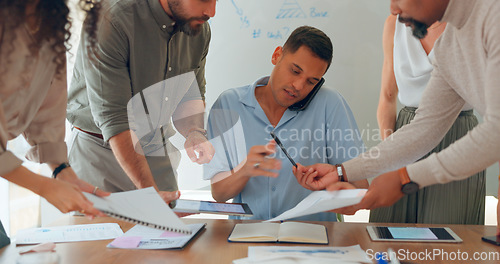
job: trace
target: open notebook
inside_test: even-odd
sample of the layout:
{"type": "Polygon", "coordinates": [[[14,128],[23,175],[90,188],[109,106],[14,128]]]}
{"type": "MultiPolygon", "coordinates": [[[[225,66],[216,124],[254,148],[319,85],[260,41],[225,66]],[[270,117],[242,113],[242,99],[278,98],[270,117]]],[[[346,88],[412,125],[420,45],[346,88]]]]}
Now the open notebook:
{"type": "Polygon", "coordinates": [[[326,227],[322,225],[296,222],[270,223],[260,222],[262,223],[237,224],[228,238],[228,242],[276,242],[297,243],[320,244],[328,244],[328,239],[326,231],[326,227]]]}
{"type": "Polygon", "coordinates": [[[102,198],[88,193],[84,193],[89,200],[94,203],[94,207],[109,215],[118,219],[154,228],[175,232],[188,234],[192,233],[191,229],[183,223],[166,203],[162,199],[153,187],[117,193],[112,193],[110,196],[102,198]]]}

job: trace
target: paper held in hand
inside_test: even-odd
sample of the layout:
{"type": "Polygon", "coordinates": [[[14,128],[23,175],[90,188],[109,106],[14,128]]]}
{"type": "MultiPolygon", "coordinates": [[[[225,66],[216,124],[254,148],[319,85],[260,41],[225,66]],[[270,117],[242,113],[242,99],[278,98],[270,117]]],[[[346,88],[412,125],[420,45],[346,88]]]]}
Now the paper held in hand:
{"type": "Polygon", "coordinates": [[[293,208],[272,219],[265,221],[267,222],[276,221],[280,221],[288,219],[317,213],[336,209],[357,204],[359,203],[364,196],[367,190],[365,189],[352,189],[348,190],[342,190],[330,192],[326,191],[317,191],[313,192],[293,208]]]}
{"type": "Polygon", "coordinates": [[[159,229],[180,233],[191,234],[192,232],[188,226],[183,223],[159,195],[153,187],[117,193],[112,193],[110,196],[102,198],[88,193],[83,193],[94,205],[94,207],[109,215],[118,219],[159,229]]]}

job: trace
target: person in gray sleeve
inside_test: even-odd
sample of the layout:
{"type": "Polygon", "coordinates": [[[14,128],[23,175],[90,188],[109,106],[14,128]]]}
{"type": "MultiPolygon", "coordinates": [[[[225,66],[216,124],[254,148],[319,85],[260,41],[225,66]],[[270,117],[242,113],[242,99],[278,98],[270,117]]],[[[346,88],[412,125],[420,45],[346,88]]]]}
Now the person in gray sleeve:
{"type": "MultiPolygon", "coordinates": [[[[368,191],[360,204],[336,211],[340,213],[351,213],[362,208],[370,209],[390,205],[405,195],[415,193],[421,188],[435,184],[441,184],[465,179],[492,165],[500,160],[500,59],[500,1],[496,0],[391,0],[391,13],[399,16],[399,21],[411,27],[415,36],[422,38],[427,34],[427,28],[437,21],[448,22],[445,30],[434,46],[435,53],[434,68],[430,79],[424,91],[415,116],[411,123],[404,126],[368,152],[348,161],[337,167],[327,164],[314,164],[315,173],[307,173],[308,168],[301,168],[296,174],[303,186],[314,189],[330,189],[347,188],[346,183],[338,180],[353,181],[377,176],[371,183],[368,191]],[[420,158],[436,146],[450,128],[467,103],[483,117],[484,121],[445,149],[416,162],[420,158]],[[397,169],[398,173],[382,174],[397,169]]],[[[457,193],[457,199],[463,197],[457,193]]]]}
{"type": "Polygon", "coordinates": [[[154,186],[167,203],[179,198],[176,174],[180,153],[168,140],[175,132],[172,125],[186,138],[185,149],[192,161],[200,164],[209,162],[215,151],[207,140],[203,122],[205,83],[205,62],[210,40],[210,29],[207,20],[215,15],[216,0],[119,0],[102,1],[101,18],[98,25],[97,42],[97,55],[92,59],[87,59],[87,50],[82,42],[79,47],[68,98],[67,118],[74,128],[69,153],[69,160],[79,177],[109,192],[124,191],[154,186]],[[133,115],[130,110],[137,102],[143,107],[142,114],[133,115]],[[187,84],[169,82],[170,78],[184,76],[187,84]],[[145,129],[149,133],[138,133],[138,129],[145,129]],[[135,117],[137,122],[130,122],[135,117]]]}

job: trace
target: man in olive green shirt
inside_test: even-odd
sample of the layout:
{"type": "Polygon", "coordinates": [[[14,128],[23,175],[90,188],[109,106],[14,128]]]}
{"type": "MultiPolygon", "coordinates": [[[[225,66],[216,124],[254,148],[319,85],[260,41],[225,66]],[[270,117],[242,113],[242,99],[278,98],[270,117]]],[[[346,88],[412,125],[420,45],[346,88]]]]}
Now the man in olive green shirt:
{"type": "MultiPolygon", "coordinates": [[[[210,29],[207,20],[215,14],[215,0],[202,1],[196,0],[105,0],[101,11],[94,60],[87,59],[89,55],[83,41],[79,47],[68,98],[68,120],[73,126],[73,136],[70,147],[69,158],[72,167],[81,178],[103,189],[112,192],[121,191],[154,186],[167,203],[178,198],[175,170],[179,161],[179,153],[167,139],[175,133],[168,116],[168,122],[150,127],[152,135],[160,135],[160,143],[165,150],[164,156],[154,156],[144,155],[142,148],[134,148],[136,133],[128,119],[127,104],[135,99],[143,100],[146,115],[148,119],[164,108],[148,109],[147,103],[156,105],[169,103],[176,104],[172,115],[173,123],[178,131],[186,138],[185,149],[192,161],[200,164],[209,162],[214,152],[213,147],[206,139],[203,121],[205,84],[205,62],[210,39],[210,29]],[[194,73],[195,81],[186,91],[181,93],[179,100],[158,97],[159,102],[145,102],[147,88],[160,88],[165,80],[185,73],[194,73]]],[[[172,92],[177,93],[176,88],[166,87],[172,92]]]]}

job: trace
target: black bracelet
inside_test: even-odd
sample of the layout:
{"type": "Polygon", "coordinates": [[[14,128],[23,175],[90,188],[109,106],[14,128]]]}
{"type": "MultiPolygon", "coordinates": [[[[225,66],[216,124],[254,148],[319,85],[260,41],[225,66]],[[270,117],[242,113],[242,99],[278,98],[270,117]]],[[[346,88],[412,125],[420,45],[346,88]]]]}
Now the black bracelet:
{"type": "Polygon", "coordinates": [[[60,172],[64,169],[68,167],[71,167],[69,163],[65,162],[61,164],[56,168],[55,168],[53,172],[52,177],[53,178],[55,179],[60,172]]]}

